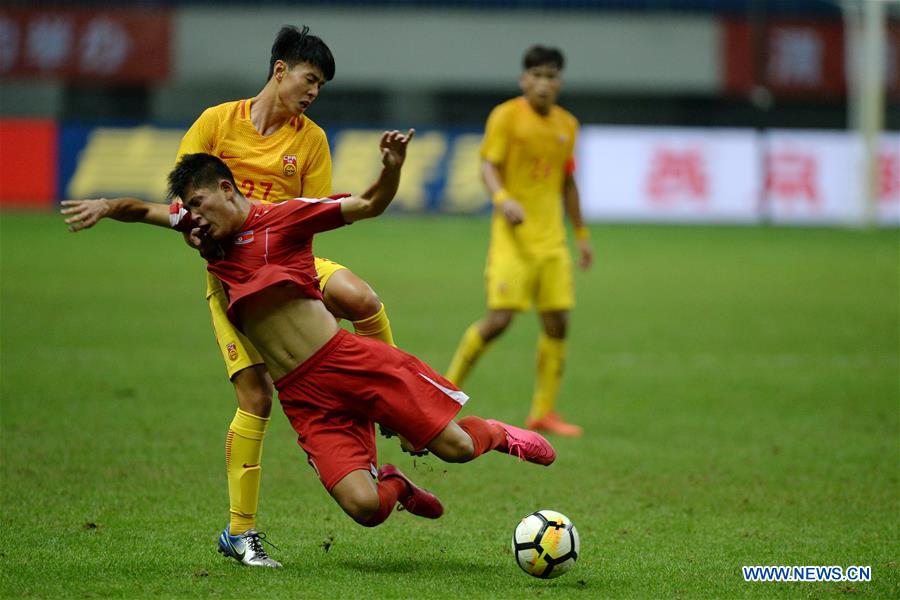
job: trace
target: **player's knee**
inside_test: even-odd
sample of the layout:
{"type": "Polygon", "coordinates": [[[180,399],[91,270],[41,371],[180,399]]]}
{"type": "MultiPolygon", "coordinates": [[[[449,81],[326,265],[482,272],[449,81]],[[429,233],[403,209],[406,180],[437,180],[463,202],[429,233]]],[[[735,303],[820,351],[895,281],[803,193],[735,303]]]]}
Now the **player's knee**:
{"type": "Polygon", "coordinates": [[[353,276],[345,278],[329,289],[329,299],[338,306],[342,314],[352,321],[359,321],[375,315],[382,308],[380,299],[373,289],[364,281],[353,276]]]}
{"type": "Polygon", "coordinates": [[[354,300],[349,312],[355,321],[362,320],[376,315],[381,308],[382,304],[377,294],[367,285],[363,284],[354,296],[354,300]]]}
{"type": "Polygon", "coordinates": [[[440,458],[446,462],[461,463],[471,460],[475,453],[474,445],[470,436],[461,431],[459,435],[453,436],[442,440],[439,446],[431,450],[440,458]]]}
{"type": "Polygon", "coordinates": [[[358,523],[365,526],[374,526],[373,519],[378,513],[380,509],[380,501],[377,492],[373,490],[354,490],[353,492],[342,495],[338,500],[343,510],[358,523]]]}
{"type": "Polygon", "coordinates": [[[480,331],[485,342],[489,341],[503,333],[510,326],[513,316],[513,312],[494,312],[489,314],[482,324],[480,331]]]}
{"type": "Polygon", "coordinates": [[[257,373],[255,367],[238,372],[232,379],[240,409],[256,416],[268,417],[271,412],[272,402],[272,396],[274,392],[274,386],[268,377],[257,373]]]}
{"type": "Polygon", "coordinates": [[[545,315],[543,319],[543,329],[547,336],[558,339],[563,339],[567,336],[568,322],[568,315],[564,313],[556,313],[558,314],[545,315]]]}
{"type": "Polygon", "coordinates": [[[265,418],[269,416],[271,412],[272,402],[272,392],[261,388],[255,390],[238,394],[238,402],[240,409],[256,416],[265,418]]]}
{"type": "Polygon", "coordinates": [[[546,326],[545,331],[546,335],[552,338],[559,339],[564,339],[567,334],[567,326],[565,322],[559,322],[561,323],[556,323],[551,326],[546,326]]]}

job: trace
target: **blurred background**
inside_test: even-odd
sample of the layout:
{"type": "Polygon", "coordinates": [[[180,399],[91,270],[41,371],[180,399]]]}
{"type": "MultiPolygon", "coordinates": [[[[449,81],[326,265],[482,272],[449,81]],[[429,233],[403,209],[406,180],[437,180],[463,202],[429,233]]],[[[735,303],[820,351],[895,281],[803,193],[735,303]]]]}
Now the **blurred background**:
{"type": "Polygon", "coordinates": [[[219,0],[150,0],[139,2],[7,2],[0,10],[0,201],[4,205],[50,207],[61,198],[127,195],[163,201],[165,175],[171,167],[181,135],[206,106],[253,95],[265,84],[271,42],[282,24],[307,24],[332,47],[338,71],[307,114],[328,132],[334,158],[334,190],[354,192],[366,184],[377,167],[377,155],[369,151],[375,130],[416,126],[420,133],[394,210],[485,214],[489,204],[478,176],[478,146],[484,122],[492,106],[516,94],[523,50],[535,43],[560,46],[567,58],[561,103],[579,118],[583,126],[578,148],[579,181],[586,215],[590,221],[890,225],[900,224],[900,2],[887,0],[336,0],[296,4],[219,0]]]}

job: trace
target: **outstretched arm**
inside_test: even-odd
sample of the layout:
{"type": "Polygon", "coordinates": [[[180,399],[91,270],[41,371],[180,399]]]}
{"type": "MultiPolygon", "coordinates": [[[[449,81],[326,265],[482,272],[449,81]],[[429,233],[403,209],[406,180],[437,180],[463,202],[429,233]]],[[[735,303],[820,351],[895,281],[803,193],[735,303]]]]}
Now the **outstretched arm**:
{"type": "Polygon", "coordinates": [[[85,200],[66,200],[62,202],[61,214],[66,215],[65,222],[68,226],[69,231],[75,232],[92,227],[103,218],[108,218],[125,222],[141,222],[167,228],[171,226],[169,216],[169,206],[165,204],[147,202],[134,198],[126,198],[108,199],[102,198],[85,200]]]}
{"type": "Polygon", "coordinates": [[[70,200],[63,201],[61,213],[68,216],[65,220],[70,232],[75,232],[90,228],[103,218],[108,218],[124,222],[140,222],[175,229],[182,233],[185,241],[189,246],[200,251],[204,257],[218,255],[219,251],[212,252],[210,243],[201,239],[199,229],[191,226],[189,221],[182,222],[183,214],[179,213],[171,214],[171,205],[147,202],[133,198],[102,199],[70,200]]]}
{"type": "Polygon", "coordinates": [[[402,164],[405,160],[407,147],[415,132],[412,128],[405,135],[396,130],[385,132],[380,141],[380,146],[383,167],[378,179],[367,191],[360,196],[353,196],[343,199],[341,205],[341,211],[345,221],[349,223],[363,219],[375,217],[383,213],[393,199],[398,189],[402,164]]]}

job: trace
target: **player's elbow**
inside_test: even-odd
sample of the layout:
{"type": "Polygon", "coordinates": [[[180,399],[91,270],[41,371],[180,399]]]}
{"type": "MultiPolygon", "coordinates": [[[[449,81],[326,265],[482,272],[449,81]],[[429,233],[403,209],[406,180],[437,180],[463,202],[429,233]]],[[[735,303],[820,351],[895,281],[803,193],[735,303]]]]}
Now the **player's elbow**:
{"type": "Polygon", "coordinates": [[[380,206],[373,203],[368,208],[366,214],[366,218],[374,218],[379,216],[385,212],[386,206],[380,206]]]}
{"type": "Polygon", "coordinates": [[[366,199],[365,203],[361,206],[360,215],[360,219],[367,219],[377,217],[384,213],[390,201],[390,199],[383,198],[376,194],[371,199],[366,199]]]}

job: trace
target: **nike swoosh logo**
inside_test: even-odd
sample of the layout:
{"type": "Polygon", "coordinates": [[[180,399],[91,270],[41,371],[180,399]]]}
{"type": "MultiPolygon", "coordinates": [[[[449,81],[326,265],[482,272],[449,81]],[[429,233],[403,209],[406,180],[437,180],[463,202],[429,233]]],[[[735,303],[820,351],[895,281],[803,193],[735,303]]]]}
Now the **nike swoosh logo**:
{"type": "Polygon", "coordinates": [[[231,159],[235,159],[239,157],[235,155],[227,155],[223,152],[220,152],[218,157],[224,160],[231,159]]]}
{"type": "Polygon", "coordinates": [[[251,464],[243,463],[243,468],[248,468],[259,467],[259,463],[253,464],[251,464]]]}
{"type": "Polygon", "coordinates": [[[228,543],[229,545],[236,558],[240,561],[242,561],[245,555],[245,552],[239,552],[229,538],[228,543]]]}

